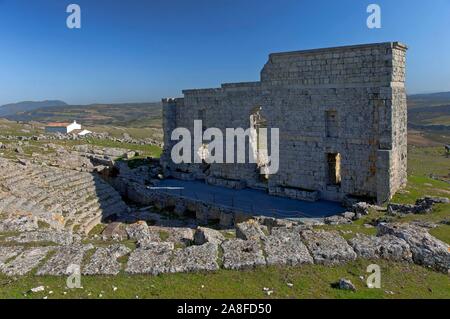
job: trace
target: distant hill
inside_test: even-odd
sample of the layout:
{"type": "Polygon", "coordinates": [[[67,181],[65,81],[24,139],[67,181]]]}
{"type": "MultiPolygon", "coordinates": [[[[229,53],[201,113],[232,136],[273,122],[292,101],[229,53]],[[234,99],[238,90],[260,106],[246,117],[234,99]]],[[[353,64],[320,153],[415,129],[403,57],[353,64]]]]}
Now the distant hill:
{"type": "Polygon", "coordinates": [[[439,93],[421,94],[409,95],[408,98],[408,107],[410,108],[423,107],[431,106],[450,105],[450,92],[437,92],[439,93]]]}
{"type": "Polygon", "coordinates": [[[147,103],[133,103],[111,104],[72,105],[46,107],[18,113],[11,115],[5,116],[8,120],[21,121],[56,122],[70,122],[75,120],[87,126],[104,125],[109,125],[133,127],[151,127],[160,128],[162,125],[162,104],[159,102],[151,102],[147,103]]]}
{"type": "Polygon", "coordinates": [[[7,104],[0,107],[0,117],[4,117],[9,115],[13,115],[17,113],[22,112],[31,111],[36,109],[49,107],[60,106],[64,106],[68,105],[64,102],[59,100],[46,100],[44,101],[26,101],[15,103],[7,104]]]}

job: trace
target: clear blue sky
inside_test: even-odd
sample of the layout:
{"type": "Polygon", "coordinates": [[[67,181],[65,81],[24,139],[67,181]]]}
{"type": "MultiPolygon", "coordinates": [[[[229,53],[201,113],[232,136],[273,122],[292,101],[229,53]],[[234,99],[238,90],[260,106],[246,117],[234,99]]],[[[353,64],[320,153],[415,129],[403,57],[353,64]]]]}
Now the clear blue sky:
{"type": "Polygon", "coordinates": [[[156,101],[163,97],[179,96],[183,88],[214,87],[223,82],[253,81],[259,79],[259,73],[269,53],[274,52],[373,42],[400,41],[408,44],[408,93],[450,91],[450,0],[415,1],[411,0],[341,0],[337,1],[323,0],[147,0],[69,0],[0,0],[0,104],[25,100],[62,99],[68,103],[123,102],[156,101]],[[366,25],[366,6],[371,3],[378,3],[382,9],[382,30],[369,30],[366,25]],[[66,28],[66,6],[71,3],[80,4],[82,11],[82,27],[79,31],[66,28]]]}

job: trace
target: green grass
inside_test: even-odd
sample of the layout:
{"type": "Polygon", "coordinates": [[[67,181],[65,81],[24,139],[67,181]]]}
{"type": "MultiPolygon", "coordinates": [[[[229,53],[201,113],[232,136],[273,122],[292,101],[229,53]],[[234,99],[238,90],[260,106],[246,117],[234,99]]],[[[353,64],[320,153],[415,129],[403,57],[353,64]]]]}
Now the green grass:
{"type": "Polygon", "coordinates": [[[448,275],[431,271],[422,267],[410,264],[390,263],[383,261],[375,261],[381,268],[381,289],[370,289],[365,286],[365,281],[360,279],[360,275],[367,279],[366,267],[373,262],[358,260],[343,266],[328,267],[319,265],[309,265],[298,267],[275,267],[259,268],[255,270],[239,271],[220,270],[212,273],[180,274],[169,274],[157,276],[133,275],[121,274],[115,277],[109,276],[82,277],[81,282],[84,289],[66,289],[66,277],[35,276],[31,275],[13,279],[0,275],[0,298],[42,298],[46,296],[50,298],[101,298],[123,298],[179,298],[184,299],[188,298],[450,298],[449,288],[450,280],[448,275]],[[331,286],[341,278],[350,279],[357,287],[357,292],[342,291],[331,286]],[[31,289],[41,285],[46,287],[45,292],[35,293],[25,293],[31,289]],[[263,291],[264,286],[275,292],[269,297],[263,291]],[[288,283],[293,283],[292,287],[288,287],[288,283]],[[115,292],[112,287],[118,287],[115,292]],[[386,291],[393,291],[393,295],[386,291]]]}

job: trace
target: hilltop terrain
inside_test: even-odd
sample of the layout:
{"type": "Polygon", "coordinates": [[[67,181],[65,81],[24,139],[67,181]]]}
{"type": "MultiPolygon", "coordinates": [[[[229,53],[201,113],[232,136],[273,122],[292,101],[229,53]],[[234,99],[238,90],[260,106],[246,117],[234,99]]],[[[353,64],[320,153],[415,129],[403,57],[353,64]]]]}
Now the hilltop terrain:
{"type": "Polygon", "coordinates": [[[65,102],[57,100],[47,100],[45,101],[36,102],[34,101],[27,101],[15,103],[7,104],[0,107],[0,116],[11,116],[18,113],[23,112],[31,111],[36,109],[49,107],[56,106],[64,106],[68,105],[65,102]]]}

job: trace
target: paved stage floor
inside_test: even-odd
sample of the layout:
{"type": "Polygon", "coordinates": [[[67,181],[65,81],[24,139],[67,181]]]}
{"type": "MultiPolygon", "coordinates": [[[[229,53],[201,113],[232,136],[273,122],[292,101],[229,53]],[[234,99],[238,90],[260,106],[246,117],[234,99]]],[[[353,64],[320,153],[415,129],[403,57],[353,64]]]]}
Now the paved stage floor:
{"type": "Polygon", "coordinates": [[[167,179],[161,181],[154,190],[162,192],[200,200],[207,202],[219,204],[223,206],[234,207],[246,212],[257,215],[271,216],[271,217],[295,219],[300,218],[320,218],[338,214],[344,212],[345,210],[340,203],[322,200],[314,202],[303,201],[269,195],[264,191],[249,189],[237,190],[217,186],[209,185],[201,181],[187,181],[172,179],[167,179]]]}

